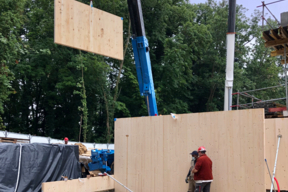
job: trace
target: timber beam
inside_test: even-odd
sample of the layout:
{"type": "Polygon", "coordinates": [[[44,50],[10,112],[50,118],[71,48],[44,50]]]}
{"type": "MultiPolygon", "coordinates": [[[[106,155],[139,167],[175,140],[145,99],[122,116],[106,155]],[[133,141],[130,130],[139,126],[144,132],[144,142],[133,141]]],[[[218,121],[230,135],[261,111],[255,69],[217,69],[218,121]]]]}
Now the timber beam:
{"type": "Polygon", "coordinates": [[[283,27],[278,28],[280,29],[282,37],[284,38],[288,38],[288,32],[286,31],[285,30],[283,27]]]}
{"type": "MultiPolygon", "coordinates": [[[[285,64],[285,60],[283,60],[285,59],[281,60],[281,64],[284,65],[285,64]]],[[[286,57],[286,63],[288,63],[288,57],[286,57]]]]}
{"type": "Polygon", "coordinates": [[[269,41],[268,40],[265,44],[265,47],[270,47],[277,46],[281,45],[286,44],[288,43],[288,38],[284,38],[286,39],[280,39],[269,41]]]}
{"type": "MultiPolygon", "coordinates": [[[[271,51],[271,55],[272,57],[282,55],[284,54],[284,49],[279,49],[281,50],[277,50],[271,51]]],[[[287,53],[286,53],[288,56],[288,46],[286,46],[286,49],[287,53]]]]}
{"type": "Polygon", "coordinates": [[[273,30],[270,30],[270,34],[269,34],[274,40],[281,39],[281,37],[279,37],[277,33],[273,30]]]}
{"type": "Polygon", "coordinates": [[[262,34],[262,38],[266,41],[274,40],[271,38],[271,37],[264,32],[262,34]]]}

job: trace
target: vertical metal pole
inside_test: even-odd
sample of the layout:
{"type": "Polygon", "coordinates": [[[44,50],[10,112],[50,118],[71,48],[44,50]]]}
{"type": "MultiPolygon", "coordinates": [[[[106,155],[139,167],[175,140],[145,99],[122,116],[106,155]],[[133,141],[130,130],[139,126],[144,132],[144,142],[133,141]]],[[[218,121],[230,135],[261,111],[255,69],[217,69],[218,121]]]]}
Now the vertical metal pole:
{"type": "Polygon", "coordinates": [[[239,91],[238,89],[237,100],[237,111],[239,107],[238,108],[239,104],[239,99],[240,93],[239,95],[239,91]]]}
{"type": "Polygon", "coordinates": [[[147,100],[147,104],[148,112],[148,116],[152,116],[152,114],[150,114],[150,110],[149,101],[148,95],[146,98],[147,100]]]}
{"type": "MultiPolygon", "coordinates": [[[[267,161],[267,159],[265,159],[266,164],[270,178],[272,183],[273,183],[272,177],[270,171],[267,161]]],[[[275,192],[275,188],[274,186],[273,191],[275,192]]]]}
{"type": "Polygon", "coordinates": [[[287,63],[286,58],[287,57],[286,53],[287,55],[286,50],[286,46],[284,43],[284,59],[285,63],[284,61],[285,70],[284,68],[285,74],[285,81],[286,95],[286,109],[288,112],[288,96],[287,81],[287,65],[286,61],[287,63]]]}
{"type": "Polygon", "coordinates": [[[232,91],[233,87],[231,87],[230,89],[229,87],[228,95],[229,93],[229,97],[227,98],[229,98],[228,105],[228,109],[231,110],[232,110],[232,106],[231,108],[232,104],[232,91]]]}
{"type": "Polygon", "coordinates": [[[264,6],[265,6],[265,2],[263,0],[262,3],[262,8],[263,6],[262,12],[262,17],[263,15],[262,20],[262,31],[264,31],[264,11],[265,7],[264,6]]]}
{"type": "Polygon", "coordinates": [[[252,108],[254,108],[254,98],[252,98],[252,108]]]}
{"type": "Polygon", "coordinates": [[[232,100],[233,81],[234,79],[234,64],[235,44],[235,31],[236,11],[236,0],[229,0],[229,8],[228,27],[228,31],[226,35],[226,41],[227,45],[226,50],[227,48],[226,59],[226,77],[225,81],[224,100],[224,111],[226,111],[231,110],[232,100]]]}
{"type": "Polygon", "coordinates": [[[276,155],[274,167],[272,180],[270,192],[272,192],[272,190],[274,186],[274,180],[276,169],[278,154],[280,144],[280,140],[282,136],[283,135],[278,135],[278,141],[276,155]]]}

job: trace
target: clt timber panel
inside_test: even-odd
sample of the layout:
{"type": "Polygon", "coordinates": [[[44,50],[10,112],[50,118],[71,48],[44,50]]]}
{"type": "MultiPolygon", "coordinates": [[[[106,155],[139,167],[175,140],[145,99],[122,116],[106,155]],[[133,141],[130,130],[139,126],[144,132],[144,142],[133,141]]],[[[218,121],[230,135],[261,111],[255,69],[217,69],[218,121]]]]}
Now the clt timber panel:
{"type": "MultiPolygon", "coordinates": [[[[200,146],[205,146],[207,150],[207,155],[213,160],[213,174],[214,178],[211,191],[216,192],[230,191],[237,192],[250,191],[265,192],[264,135],[264,113],[263,109],[254,109],[252,110],[244,110],[224,112],[217,112],[186,114],[177,115],[177,120],[172,119],[170,115],[166,116],[129,118],[117,119],[115,123],[115,159],[115,178],[132,190],[136,192],[176,192],[187,191],[188,186],[185,182],[191,159],[190,153],[195,150],[200,146]]],[[[115,188],[116,192],[123,192],[126,190],[121,186],[115,183],[115,188]]]]}
{"type": "Polygon", "coordinates": [[[110,57],[121,60],[123,60],[123,23],[122,18],[106,12],[89,6],[74,0],[55,0],[54,13],[54,42],[58,44],[82,50],[110,57]]]}
{"type": "MultiPolygon", "coordinates": [[[[282,137],[280,141],[276,171],[275,177],[276,177],[280,185],[280,189],[283,190],[288,190],[288,174],[287,176],[288,170],[288,162],[287,164],[288,156],[288,118],[277,118],[273,119],[266,119],[265,122],[265,156],[267,160],[271,174],[272,174],[274,166],[276,154],[278,140],[277,136],[281,133],[282,137]]],[[[265,170],[266,189],[270,189],[271,185],[271,180],[268,171],[267,167],[265,170]]],[[[277,188],[276,185],[275,188],[277,188]]]]}
{"type": "Polygon", "coordinates": [[[48,182],[42,183],[42,192],[97,192],[109,190],[114,189],[114,181],[110,178],[107,176],[103,177],[92,177],[88,179],[87,178],[75,179],[66,181],[62,181],[48,182]]]}

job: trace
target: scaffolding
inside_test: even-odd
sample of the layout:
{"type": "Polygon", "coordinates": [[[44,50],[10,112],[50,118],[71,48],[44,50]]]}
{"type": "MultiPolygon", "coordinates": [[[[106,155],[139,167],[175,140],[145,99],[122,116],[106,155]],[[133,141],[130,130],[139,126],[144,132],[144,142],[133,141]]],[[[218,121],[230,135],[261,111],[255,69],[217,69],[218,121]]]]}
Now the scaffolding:
{"type": "Polygon", "coordinates": [[[263,100],[258,98],[251,94],[248,93],[250,93],[258,91],[266,90],[285,86],[285,84],[281,84],[281,85],[274,86],[262,88],[251,90],[244,91],[240,92],[239,89],[237,92],[232,94],[233,95],[237,95],[237,104],[235,105],[230,106],[234,108],[236,107],[237,111],[240,108],[250,109],[251,108],[265,108],[265,114],[269,113],[270,112],[269,109],[275,107],[279,107],[279,106],[283,107],[283,105],[274,103],[275,101],[286,100],[286,97],[280,98],[276,98],[267,100],[263,100]],[[240,96],[243,96],[251,99],[251,103],[240,104],[240,96]]]}
{"type": "Polygon", "coordinates": [[[280,62],[283,64],[283,71],[285,78],[285,84],[282,84],[270,87],[263,88],[238,92],[231,94],[233,95],[237,95],[237,104],[230,107],[236,107],[237,109],[242,108],[265,108],[265,114],[273,113],[281,111],[281,112],[288,109],[288,99],[287,76],[287,57],[288,55],[286,51],[286,47],[288,46],[288,26],[281,26],[281,24],[275,16],[270,10],[267,6],[276,3],[281,2],[286,0],[279,0],[270,3],[266,3],[262,0],[262,5],[257,6],[257,8],[262,7],[262,37],[265,41],[265,47],[273,47],[275,50],[271,52],[271,56],[275,56],[282,55],[284,59],[280,62]],[[252,92],[265,90],[270,89],[277,88],[279,87],[285,87],[285,97],[266,100],[260,99],[251,94],[252,92]],[[273,29],[272,25],[268,21],[265,17],[265,7],[273,17],[278,25],[278,29],[273,29]],[[241,95],[252,100],[251,103],[240,104],[239,101],[241,95]],[[264,31],[264,20],[270,27],[269,31],[264,31]],[[277,104],[275,101],[285,101],[286,105],[277,104]],[[272,108],[276,106],[278,108],[272,108]]]}

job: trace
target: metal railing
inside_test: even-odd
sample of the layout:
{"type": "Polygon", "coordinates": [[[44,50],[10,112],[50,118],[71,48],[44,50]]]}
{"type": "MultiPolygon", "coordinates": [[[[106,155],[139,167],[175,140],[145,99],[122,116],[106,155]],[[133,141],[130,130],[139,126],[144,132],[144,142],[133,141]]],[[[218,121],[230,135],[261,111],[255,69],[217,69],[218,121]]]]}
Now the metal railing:
{"type": "MultiPolygon", "coordinates": [[[[52,138],[48,137],[37,136],[33,136],[29,134],[14,133],[12,132],[4,131],[0,131],[0,137],[4,137],[22,139],[29,139],[29,143],[39,143],[56,144],[63,143],[64,145],[64,141],[62,140],[52,138]]],[[[88,148],[107,149],[114,149],[114,144],[93,143],[92,143],[81,143],[84,145],[88,148]]],[[[69,141],[69,144],[74,144],[79,142],[72,141],[69,141]]]]}

